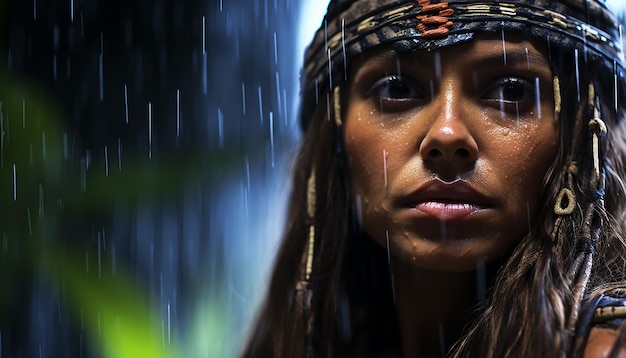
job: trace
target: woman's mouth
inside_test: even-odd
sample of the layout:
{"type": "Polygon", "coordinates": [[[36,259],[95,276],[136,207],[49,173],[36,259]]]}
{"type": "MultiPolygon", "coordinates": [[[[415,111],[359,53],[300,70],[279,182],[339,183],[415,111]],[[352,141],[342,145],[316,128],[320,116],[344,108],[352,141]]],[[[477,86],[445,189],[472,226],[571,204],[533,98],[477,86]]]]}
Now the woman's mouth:
{"type": "Polygon", "coordinates": [[[411,194],[407,199],[407,204],[412,203],[408,206],[420,212],[440,221],[453,221],[462,219],[476,213],[493,207],[489,198],[481,193],[468,183],[464,181],[456,181],[452,183],[445,183],[439,180],[433,180],[426,183],[411,194]]]}
{"type": "Polygon", "coordinates": [[[450,221],[459,220],[476,212],[482,209],[487,209],[476,204],[453,202],[431,201],[420,202],[416,207],[416,209],[428,215],[441,221],[450,221]]]}

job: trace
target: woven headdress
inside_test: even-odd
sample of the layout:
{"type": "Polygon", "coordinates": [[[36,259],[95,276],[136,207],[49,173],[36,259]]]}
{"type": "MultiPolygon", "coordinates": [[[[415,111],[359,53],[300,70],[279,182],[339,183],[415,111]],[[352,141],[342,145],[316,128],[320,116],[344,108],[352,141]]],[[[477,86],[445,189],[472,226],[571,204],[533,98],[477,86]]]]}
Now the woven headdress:
{"type": "Polygon", "coordinates": [[[607,68],[622,70],[624,60],[619,23],[614,15],[598,0],[561,0],[487,1],[452,0],[445,2],[421,0],[338,0],[330,3],[327,14],[313,41],[306,52],[302,80],[303,99],[301,121],[302,128],[306,129],[319,99],[332,91],[332,86],[345,82],[350,60],[355,56],[380,45],[391,44],[397,51],[404,52],[426,49],[433,49],[469,41],[478,33],[495,33],[505,31],[520,32],[534,38],[542,39],[562,48],[577,49],[585,54],[587,60],[607,68]]]}

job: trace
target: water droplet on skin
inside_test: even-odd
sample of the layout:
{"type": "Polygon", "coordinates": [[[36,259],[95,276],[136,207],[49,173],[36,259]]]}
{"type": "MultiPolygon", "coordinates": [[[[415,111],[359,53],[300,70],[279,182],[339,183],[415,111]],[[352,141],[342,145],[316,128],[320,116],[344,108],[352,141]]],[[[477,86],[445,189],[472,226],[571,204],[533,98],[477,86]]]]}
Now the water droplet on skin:
{"type": "Polygon", "coordinates": [[[508,128],[504,128],[502,131],[502,135],[506,137],[507,136],[510,134],[510,129],[508,128]]]}
{"type": "Polygon", "coordinates": [[[411,260],[413,261],[411,262],[416,262],[417,260],[417,259],[414,255],[411,260]]]}

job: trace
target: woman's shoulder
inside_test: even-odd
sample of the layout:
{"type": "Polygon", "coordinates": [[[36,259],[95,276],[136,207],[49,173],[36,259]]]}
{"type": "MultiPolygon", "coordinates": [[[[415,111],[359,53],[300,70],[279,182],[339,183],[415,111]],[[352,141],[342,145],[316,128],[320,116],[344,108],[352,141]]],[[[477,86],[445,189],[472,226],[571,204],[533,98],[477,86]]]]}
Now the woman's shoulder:
{"type": "Polygon", "coordinates": [[[612,350],[616,345],[621,345],[619,352],[615,357],[619,357],[626,358],[626,347],[624,347],[623,342],[618,342],[619,336],[619,328],[623,323],[626,318],[626,299],[621,291],[619,295],[611,295],[603,294],[591,301],[595,303],[590,307],[593,311],[592,326],[588,335],[584,353],[584,358],[601,357],[609,357],[612,350]]]}
{"type": "MultiPolygon", "coordinates": [[[[609,357],[611,351],[615,345],[619,335],[617,330],[612,328],[598,327],[593,327],[590,331],[584,353],[585,358],[605,357],[609,357]]],[[[626,348],[622,347],[616,357],[626,358],[626,348]]]]}

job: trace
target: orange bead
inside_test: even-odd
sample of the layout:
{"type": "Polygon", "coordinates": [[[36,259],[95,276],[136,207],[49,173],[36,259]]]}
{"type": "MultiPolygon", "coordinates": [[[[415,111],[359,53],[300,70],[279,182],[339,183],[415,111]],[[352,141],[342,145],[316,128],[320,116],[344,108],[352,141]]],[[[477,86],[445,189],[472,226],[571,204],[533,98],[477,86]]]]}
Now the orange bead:
{"type": "Polygon", "coordinates": [[[449,29],[444,27],[438,27],[438,28],[427,30],[422,33],[422,38],[437,38],[446,37],[449,33],[449,29]]]}
{"type": "Polygon", "coordinates": [[[452,16],[454,14],[454,10],[450,8],[446,8],[448,9],[441,10],[439,13],[439,16],[446,17],[452,16]]]}
{"type": "Polygon", "coordinates": [[[427,25],[442,25],[448,22],[450,20],[446,17],[436,16],[431,16],[422,20],[422,24],[423,23],[427,25]]]}
{"type": "Polygon", "coordinates": [[[422,7],[421,12],[441,11],[448,9],[448,4],[447,2],[443,2],[441,3],[425,5],[422,7]]]}

